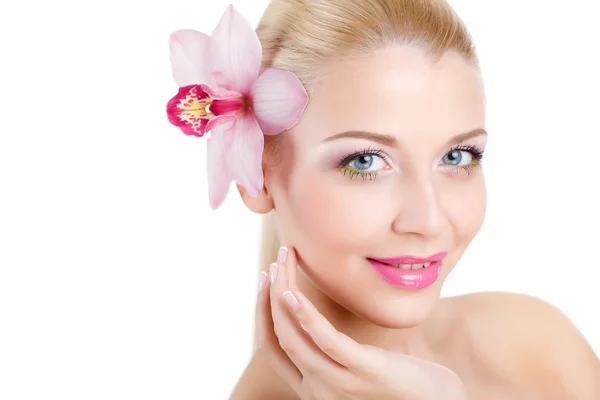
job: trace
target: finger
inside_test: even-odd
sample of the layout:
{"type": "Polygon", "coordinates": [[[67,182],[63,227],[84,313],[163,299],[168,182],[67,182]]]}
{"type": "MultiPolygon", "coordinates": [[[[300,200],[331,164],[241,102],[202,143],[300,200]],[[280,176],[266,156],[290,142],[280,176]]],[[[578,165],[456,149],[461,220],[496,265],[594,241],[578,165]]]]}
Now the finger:
{"type": "Polygon", "coordinates": [[[287,308],[284,303],[289,299],[283,294],[289,290],[289,276],[288,272],[291,268],[296,266],[296,259],[293,251],[288,251],[284,262],[280,257],[277,266],[277,276],[271,288],[271,305],[275,331],[281,347],[302,374],[311,373],[324,374],[333,378],[342,368],[339,364],[323,353],[300,326],[299,322],[287,308]]]}
{"type": "Polygon", "coordinates": [[[344,333],[340,332],[322,315],[310,301],[296,289],[290,289],[285,295],[289,297],[292,296],[295,298],[294,307],[290,307],[291,310],[315,343],[321,351],[337,363],[351,370],[361,370],[361,366],[366,366],[368,355],[363,346],[355,341],[344,333]]]}
{"type": "Polygon", "coordinates": [[[270,298],[269,294],[270,290],[270,283],[266,274],[260,279],[264,279],[264,284],[258,295],[256,307],[256,322],[257,352],[264,356],[271,365],[272,369],[298,394],[300,391],[302,380],[302,376],[300,372],[279,345],[277,336],[275,335],[271,311],[270,298]]]}
{"type": "Polygon", "coordinates": [[[298,266],[298,261],[297,254],[294,247],[290,246],[284,246],[286,247],[288,254],[285,259],[290,261],[286,263],[286,272],[288,275],[288,288],[298,289],[297,285],[296,274],[298,266]]]}

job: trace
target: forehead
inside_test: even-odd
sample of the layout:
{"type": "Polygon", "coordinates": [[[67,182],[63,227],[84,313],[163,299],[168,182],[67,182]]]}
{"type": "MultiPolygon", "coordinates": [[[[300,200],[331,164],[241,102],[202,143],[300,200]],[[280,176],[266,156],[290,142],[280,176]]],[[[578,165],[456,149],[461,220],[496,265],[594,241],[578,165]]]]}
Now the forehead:
{"type": "Polygon", "coordinates": [[[484,92],[479,71],[457,54],[448,52],[435,64],[425,58],[421,50],[403,46],[383,49],[369,56],[345,61],[332,61],[322,68],[320,78],[313,88],[309,104],[297,127],[302,133],[301,141],[306,144],[319,142],[326,137],[346,130],[361,130],[394,135],[402,139],[418,138],[445,139],[454,135],[484,126],[485,110],[484,92]]]}

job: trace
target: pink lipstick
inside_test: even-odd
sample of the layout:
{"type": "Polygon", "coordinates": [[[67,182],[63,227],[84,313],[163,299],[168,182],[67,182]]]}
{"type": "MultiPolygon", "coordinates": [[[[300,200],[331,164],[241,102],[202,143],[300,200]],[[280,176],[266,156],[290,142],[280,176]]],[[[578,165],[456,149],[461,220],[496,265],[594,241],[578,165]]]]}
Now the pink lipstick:
{"type": "Polygon", "coordinates": [[[367,259],[377,273],[389,283],[401,288],[408,289],[421,289],[430,286],[436,281],[440,274],[443,260],[448,252],[440,252],[427,257],[407,256],[368,258],[367,259]]]}

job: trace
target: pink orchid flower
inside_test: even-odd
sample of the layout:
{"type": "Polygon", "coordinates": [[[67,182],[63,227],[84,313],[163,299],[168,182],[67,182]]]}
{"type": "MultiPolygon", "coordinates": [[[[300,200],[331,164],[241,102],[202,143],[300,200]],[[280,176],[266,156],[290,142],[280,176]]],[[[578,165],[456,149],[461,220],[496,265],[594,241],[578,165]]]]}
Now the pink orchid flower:
{"type": "Polygon", "coordinates": [[[184,134],[201,137],[210,131],[207,147],[207,160],[210,207],[216,209],[223,203],[233,180],[242,185],[250,196],[259,196],[263,186],[262,157],[265,136],[278,134],[294,126],[308,103],[308,95],[298,78],[291,72],[275,68],[261,69],[262,46],[255,32],[244,18],[233,6],[229,5],[211,36],[189,29],[176,31],[170,35],[170,53],[174,79],[181,89],[167,104],[167,114],[170,122],[181,129],[184,134]]]}

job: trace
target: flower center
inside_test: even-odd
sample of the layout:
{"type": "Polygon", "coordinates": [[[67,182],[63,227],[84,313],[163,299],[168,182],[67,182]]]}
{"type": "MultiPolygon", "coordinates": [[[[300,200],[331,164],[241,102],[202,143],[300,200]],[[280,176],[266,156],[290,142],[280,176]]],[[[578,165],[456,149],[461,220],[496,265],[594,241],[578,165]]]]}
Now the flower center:
{"type": "Polygon", "coordinates": [[[199,97],[198,92],[196,87],[192,87],[186,95],[180,101],[178,107],[181,111],[184,116],[191,120],[197,120],[200,118],[208,119],[212,116],[209,107],[212,101],[212,99],[208,97],[199,97]]]}
{"type": "Polygon", "coordinates": [[[208,109],[209,112],[216,116],[225,115],[232,115],[244,112],[247,108],[247,101],[242,97],[235,98],[220,100],[212,100],[208,109]]]}

